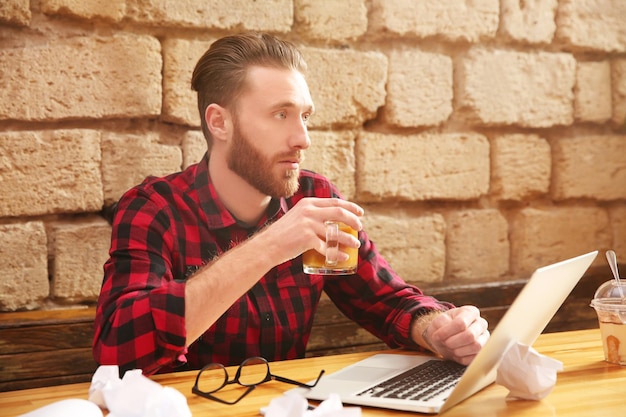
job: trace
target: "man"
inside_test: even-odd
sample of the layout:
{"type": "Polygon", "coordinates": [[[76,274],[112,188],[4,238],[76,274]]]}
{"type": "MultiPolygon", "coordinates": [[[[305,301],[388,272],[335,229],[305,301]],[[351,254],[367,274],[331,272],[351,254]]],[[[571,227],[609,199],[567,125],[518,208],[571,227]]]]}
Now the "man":
{"type": "Polygon", "coordinates": [[[237,364],[251,356],[262,356],[271,361],[303,357],[321,292],[325,291],[342,312],[391,346],[430,349],[443,357],[468,364],[488,339],[487,323],[474,306],[456,307],[427,296],[397,276],[362,230],[363,208],[342,198],[339,192],[326,178],[299,168],[310,142],[306,124],[315,110],[304,75],[307,65],[294,45],[263,34],[246,34],[227,37],[214,42],[197,64],[192,77],[208,151],[203,160],[180,173],[161,178],[150,178],[121,197],[114,217],[111,250],[98,303],[93,350],[99,364],[119,364],[121,371],[140,367],[145,374],[200,367],[208,363],[237,364]],[[325,253],[324,220],[340,221],[359,231],[359,239],[341,231],[339,244],[359,249],[359,265],[355,275],[336,277],[303,274],[301,254],[310,248],[325,253]]]}

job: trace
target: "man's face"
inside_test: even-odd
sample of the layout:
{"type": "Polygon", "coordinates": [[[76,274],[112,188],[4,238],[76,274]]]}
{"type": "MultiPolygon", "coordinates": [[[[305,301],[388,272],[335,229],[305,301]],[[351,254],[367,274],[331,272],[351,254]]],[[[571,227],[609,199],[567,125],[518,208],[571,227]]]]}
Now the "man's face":
{"type": "Polygon", "coordinates": [[[228,151],[227,158],[228,167],[260,192],[275,198],[288,197],[294,194],[298,190],[299,165],[303,159],[303,150],[297,150],[292,153],[279,155],[266,155],[253,145],[253,140],[245,136],[240,130],[238,117],[235,117],[236,123],[234,129],[231,146],[228,151]],[[281,169],[282,161],[291,161],[296,167],[281,169]]]}
{"type": "Polygon", "coordinates": [[[227,155],[227,162],[230,169],[263,194],[276,198],[292,196],[297,190],[300,165],[304,157],[304,151],[310,144],[306,124],[313,111],[313,106],[307,84],[302,75],[296,71],[261,67],[254,67],[249,70],[246,88],[237,103],[237,108],[233,115],[234,120],[233,133],[227,155]]]}

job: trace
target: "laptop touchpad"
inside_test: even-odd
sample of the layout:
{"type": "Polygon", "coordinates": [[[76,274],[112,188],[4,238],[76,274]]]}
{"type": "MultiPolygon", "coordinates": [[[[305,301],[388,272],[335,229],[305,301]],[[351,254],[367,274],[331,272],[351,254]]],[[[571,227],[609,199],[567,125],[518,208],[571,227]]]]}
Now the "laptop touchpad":
{"type": "Polygon", "coordinates": [[[352,366],[329,376],[329,379],[337,379],[351,381],[375,381],[382,378],[393,375],[393,374],[398,372],[398,369],[386,369],[377,367],[357,366],[352,366]]]}

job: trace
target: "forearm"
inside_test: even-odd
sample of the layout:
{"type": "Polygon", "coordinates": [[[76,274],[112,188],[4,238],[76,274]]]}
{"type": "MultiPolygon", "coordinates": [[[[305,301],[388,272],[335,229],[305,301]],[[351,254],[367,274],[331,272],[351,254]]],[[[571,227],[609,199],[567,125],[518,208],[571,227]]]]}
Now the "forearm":
{"type": "Polygon", "coordinates": [[[186,346],[190,345],[199,337],[264,275],[274,266],[284,261],[276,249],[271,233],[261,232],[225,253],[201,269],[187,280],[185,291],[185,312],[186,346]]]}

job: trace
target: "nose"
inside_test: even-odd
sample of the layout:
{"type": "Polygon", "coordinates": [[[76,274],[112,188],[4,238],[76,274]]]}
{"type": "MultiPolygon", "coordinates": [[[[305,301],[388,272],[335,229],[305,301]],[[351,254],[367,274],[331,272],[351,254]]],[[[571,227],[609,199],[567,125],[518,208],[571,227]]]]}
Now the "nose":
{"type": "Polygon", "coordinates": [[[296,124],[292,133],[291,137],[290,144],[292,148],[303,149],[307,149],[311,143],[306,122],[303,120],[299,120],[296,124]]]}

